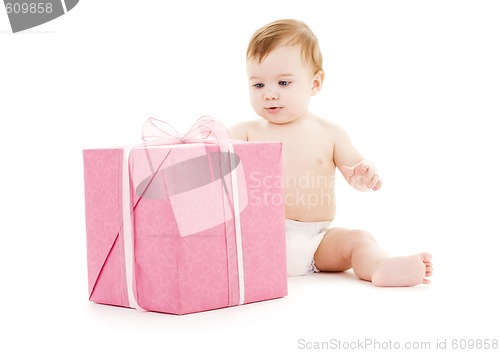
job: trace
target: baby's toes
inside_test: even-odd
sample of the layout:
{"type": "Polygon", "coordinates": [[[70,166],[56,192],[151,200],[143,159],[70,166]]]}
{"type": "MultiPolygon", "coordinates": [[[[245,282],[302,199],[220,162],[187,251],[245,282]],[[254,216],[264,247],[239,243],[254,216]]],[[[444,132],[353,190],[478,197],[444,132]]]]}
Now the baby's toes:
{"type": "Polygon", "coordinates": [[[431,264],[427,264],[426,267],[426,276],[431,276],[433,272],[433,265],[431,264]]]}
{"type": "Polygon", "coordinates": [[[431,264],[432,262],[432,255],[429,253],[423,252],[425,253],[421,253],[420,256],[423,262],[427,264],[427,263],[431,264]]]}

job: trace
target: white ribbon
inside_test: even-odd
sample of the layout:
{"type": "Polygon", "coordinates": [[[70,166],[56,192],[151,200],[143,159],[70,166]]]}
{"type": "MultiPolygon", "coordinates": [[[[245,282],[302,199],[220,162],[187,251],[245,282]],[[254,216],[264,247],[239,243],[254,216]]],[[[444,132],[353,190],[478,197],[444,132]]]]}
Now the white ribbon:
{"type": "MultiPolygon", "coordinates": [[[[238,185],[233,145],[229,141],[228,134],[222,124],[210,117],[201,117],[186,134],[181,135],[169,124],[157,119],[149,118],[144,124],[142,133],[145,146],[179,144],[179,143],[212,142],[207,138],[211,135],[215,136],[217,142],[225,147],[229,153],[233,202],[237,258],[239,297],[238,304],[242,305],[245,301],[245,282],[243,266],[243,256],[238,185]]],[[[129,307],[145,311],[139,305],[136,299],[135,265],[133,208],[130,189],[130,157],[131,153],[137,145],[124,147],[123,154],[122,187],[123,228],[125,263],[125,272],[129,307]]]]}
{"type": "Polygon", "coordinates": [[[238,276],[239,284],[239,305],[244,304],[245,294],[244,280],[243,261],[243,256],[242,241],[241,230],[240,215],[238,185],[236,172],[236,168],[234,158],[234,149],[232,144],[229,144],[230,159],[231,177],[232,190],[233,200],[234,220],[235,224],[236,248],[237,254],[238,276]]]}
{"type": "Polygon", "coordinates": [[[129,307],[139,310],[144,310],[138,305],[135,294],[135,261],[133,225],[133,213],[130,190],[130,173],[129,166],[130,154],[134,147],[135,146],[129,146],[124,148],[123,153],[122,184],[122,197],[123,219],[124,255],[125,253],[125,272],[129,307]]]}

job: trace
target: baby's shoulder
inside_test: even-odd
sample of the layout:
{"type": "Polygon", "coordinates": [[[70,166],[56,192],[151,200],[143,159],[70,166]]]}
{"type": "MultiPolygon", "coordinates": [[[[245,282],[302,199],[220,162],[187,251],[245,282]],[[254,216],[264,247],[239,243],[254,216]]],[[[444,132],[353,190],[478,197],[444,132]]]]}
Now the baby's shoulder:
{"type": "Polygon", "coordinates": [[[320,117],[316,117],[313,120],[315,127],[323,132],[325,132],[331,136],[334,136],[338,134],[342,134],[345,133],[344,129],[338,124],[329,120],[320,117]]]}
{"type": "Polygon", "coordinates": [[[241,140],[247,141],[248,139],[248,133],[249,131],[254,129],[258,126],[259,122],[258,120],[249,120],[245,121],[242,121],[237,123],[233,125],[228,129],[230,134],[231,138],[241,140]]]}

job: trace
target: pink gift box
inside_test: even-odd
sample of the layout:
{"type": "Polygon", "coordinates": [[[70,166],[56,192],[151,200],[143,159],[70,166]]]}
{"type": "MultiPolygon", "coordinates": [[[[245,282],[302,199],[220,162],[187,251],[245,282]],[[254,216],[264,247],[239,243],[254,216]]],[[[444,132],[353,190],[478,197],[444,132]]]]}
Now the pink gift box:
{"type": "Polygon", "coordinates": [[[116,148],[84,150],[84,170],[87,238],[89,299],[93,302],[167,313],[182,314],[203,311],[287,296],[286,257],[282,179],[281,144],[276,142],[253,142],[231,141],[231,150],[221,149],[219,144],[192,143],[152,146],[137,146],[130,151],[130,159],[125,158],[129,148],[116,148]],[[131,210],[130,226],[124,207],[128,202],[131,210]],[[133,238],[127,239],[127,226],[133,238]]]}

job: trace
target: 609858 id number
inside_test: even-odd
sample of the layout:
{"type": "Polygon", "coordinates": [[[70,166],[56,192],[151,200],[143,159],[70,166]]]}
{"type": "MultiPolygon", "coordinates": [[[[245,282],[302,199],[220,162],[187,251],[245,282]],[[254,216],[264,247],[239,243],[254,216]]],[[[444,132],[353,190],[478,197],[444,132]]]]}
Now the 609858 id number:
{"type": "Polygon", "coordinates": [[[6,3],[5,6],[7,14],[13,13],[18,14],[22,13],[25,14],[31,13],[30,14],[52,13],[53,10],[52,3],[45,3],[41,2],[39,3],[6,3]]]}
{"type": "Polygon", "coordinates": [[[498,339],[453,339],[451,342],[452,346],[451,348],[455,350],[459,349],[460,350],[497,350],[499,347],[499,343],[498,339]]]}

